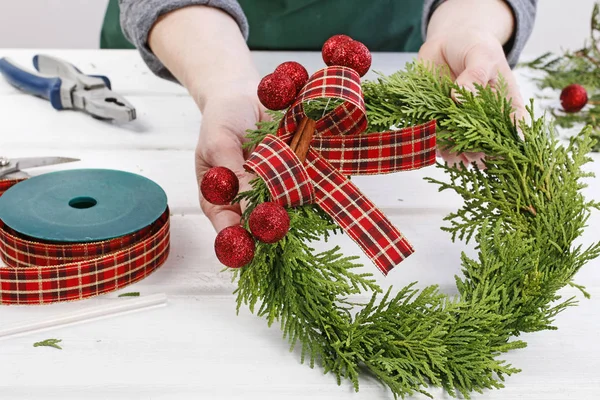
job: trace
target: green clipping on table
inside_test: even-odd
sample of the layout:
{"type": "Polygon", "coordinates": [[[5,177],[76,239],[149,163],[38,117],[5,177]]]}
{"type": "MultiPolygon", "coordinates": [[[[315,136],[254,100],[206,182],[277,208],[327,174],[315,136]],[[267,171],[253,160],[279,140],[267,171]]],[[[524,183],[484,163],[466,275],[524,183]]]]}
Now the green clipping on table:
{"type": "Polygon", "coordinates": [[[161,187],[154,182],[142,176],[122,171],[99,169],[78,169],[50,173],[31,178],[11,187],[0,199],[0,218],[7,226],[24,235],[40,240],[54,242],[89,242],[106,240],[126,235],[139,230],[155,222],[167,208],[167,196],[161,187]]]}

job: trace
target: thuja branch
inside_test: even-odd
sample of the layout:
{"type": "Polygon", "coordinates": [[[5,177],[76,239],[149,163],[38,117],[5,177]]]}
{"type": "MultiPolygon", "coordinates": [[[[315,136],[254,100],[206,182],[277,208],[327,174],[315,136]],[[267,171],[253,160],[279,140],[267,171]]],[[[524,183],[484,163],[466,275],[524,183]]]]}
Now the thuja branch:
{"type": "MultiPolygon", "coordinates": [[[[540,88],[550,88],[558,91],[571,84],[579,84],[585,87],[588,92],[590,100],[587,108],[577,113],[566,113],[560,109],[552,109],[551,112],[558,126],[565,128],[569,128],[579,125],[589,125],[593,127],[592,136],[596,139],[600,139],[600,79],[600,3],[596,3],[593,10],[590,27],[591,32],[588,44],[574,52],[567,51],[559,55],[547,53],[530,62],[521,64],[525,67],[542,72],[543,76],[536,79],[540,88]]],[[[600,141],[594,145],[594,151],[600,150],[600,141]]]]}
{"type": "MultiPolygon", "coordinates": [[[[532,124],[520,124],[525,139],[521,140],[511,118],[512,107],[499,92],[481,87],[477,96],[462,92],[446,77],[439,78],[441,71],[429,71],[423,66],[409,66],[408,71],[383,78],[376,84],[371,83],[367,93],[378,93],[376,97],[367,99],[371,111],[381,119],[393,114],[395,118],[421,122],[434,117],[439,122],[442,138],[451,131],[453,147],[462,151],[482,151],[488,155],[485,170],[458,168],[442,165],[450,177],[450,182],[430,181],[440,185],[441,190],[453,189],[464,198],[465,204],[460,210],[448,216],[451,225],[445,228],[456,237],[469,239],[477,231],[491,222],[500,230],[496,235],[519,235],[541,251],[536,264],[535,280],[552,293],[545,293],[538,307],[529,311],[539,313],[554,298],[554,290],[569,283],[575,273],[582,265],[580,261],[597,256],[597,245],[580,254],[581,249],[572,249],[572,243],[582,233],[591,209],[599,206],[597,202],[587,201],[579,191],[585,185],[582,180],[590,176],[581,169],[591,159],[587,156],[593,143],[589,126],[565,147],[558,143],[544,119],[536,119],[531,110],[532,124]],[[459,106],[449,96],[451,89],[459,91],[464,99],[459,106]],[[415,87],[420,93],[415,95],[415,87]]],[[[534,330],[545,327],[549,319],[541,318],[535,323],[518,324],[522,330],[534,330]]],[[[519,253],[509,246],[509,255],[519,253]]],[[[497,245],[489,248],[495,252],[500,250],[497,245]]],[[[531,313],[522,320],[533,320],[531,313]]]]}
{"type": "Polygon", "coordinates": [[[46,340],[34,343],[32,347],[52,347],[57,349],[62,350],[62,347],[57,344],[63,341],[59,339],[46,339],[46,340]]]}

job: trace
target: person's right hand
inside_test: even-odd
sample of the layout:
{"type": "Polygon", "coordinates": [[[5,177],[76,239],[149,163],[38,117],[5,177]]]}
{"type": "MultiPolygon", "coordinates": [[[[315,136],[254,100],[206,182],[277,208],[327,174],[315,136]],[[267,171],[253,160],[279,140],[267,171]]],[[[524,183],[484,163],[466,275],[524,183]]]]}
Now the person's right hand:
{"type": "MultiPolygon", "coordinates": [[[[256,94],[257,83],[249,82],[240,82],[216,87],[215,93],[205,96],[206,101],[202,106],[203,112],[200,133],[195,155],[196,167],[196,174],[199,188],[204,174],[212,167],[221,166],[229,168],[237,175],[240,181],[240,192],[249,190],[251,175],[246,172],[243,166],[247,155],[242,146],[248,129],[256,129],[256,123],[268,117],[256,94]]],[[[200,194],[200,204],[203,211],[209,219],[217,232],[229,226],[239,224],[242,211],[240,205],[230,206],[218,206],[210,203],[200,194]]]]}

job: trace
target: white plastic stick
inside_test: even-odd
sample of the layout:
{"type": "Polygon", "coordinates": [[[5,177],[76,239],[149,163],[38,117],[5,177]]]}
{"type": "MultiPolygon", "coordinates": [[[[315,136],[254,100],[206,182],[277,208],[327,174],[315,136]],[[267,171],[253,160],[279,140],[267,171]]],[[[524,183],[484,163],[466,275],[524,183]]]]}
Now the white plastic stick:
{"type": "Polygon", "coordinates": [[[116,316],[162,306],[166,305],[167,297],[164,293],[128,299],[116,299],[108,304],[92,307],[50,317],[45,319],[19,324],[15,326],[0,330],[0,340],[29,334],[65,326],[72,325],[99,319],[116,316]]]}

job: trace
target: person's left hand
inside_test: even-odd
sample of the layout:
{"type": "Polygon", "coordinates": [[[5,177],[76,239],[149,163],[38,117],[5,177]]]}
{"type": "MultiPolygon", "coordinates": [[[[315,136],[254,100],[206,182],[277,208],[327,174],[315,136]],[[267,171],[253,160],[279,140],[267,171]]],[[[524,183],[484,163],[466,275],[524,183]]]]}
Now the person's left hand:
{"type": "MultiPolygon", "coordinates": [[[[508,63],[501,43],[495,36],[487,32],[470,28],[461,29],[456,28],[442,35],[430,37],[422,46],[418,55],[419,60],[431,62],[439,66],[447,66],[452,77],[457,84],[472,92],[476,93],[475,84],[484,86],[497,84],[500,74],[505,81],[508,89],[508,97],[512,99],[512,104],[516,111],[515,115],[518,120],[525,116],[525,107],[516,80],[508,63]]],[[[458,164],[462,161],[466,166],[476,162],[479,166],[483,166],[481,161],[485,154],[479,153],[466,153],[462,154],[452,153],[446,150],[437,152],[442,158],[450,164],[458,164]]]]}

